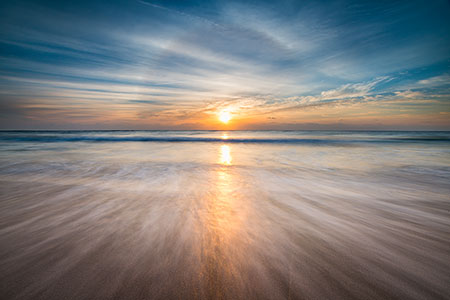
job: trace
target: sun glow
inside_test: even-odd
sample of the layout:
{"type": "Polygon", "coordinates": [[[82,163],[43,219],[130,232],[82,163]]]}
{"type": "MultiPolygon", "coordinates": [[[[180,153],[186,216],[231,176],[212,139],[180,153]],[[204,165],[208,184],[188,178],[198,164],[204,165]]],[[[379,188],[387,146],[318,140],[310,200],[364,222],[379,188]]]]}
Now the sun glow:
{"type": "Polygon", "coordinates": [[[231,120],[231,116],[232,117],[230,112],[228,111],[222,111],[220,112],[219,113],[219,119],[221,122],[226,124],[227,123],[231,120]]]}

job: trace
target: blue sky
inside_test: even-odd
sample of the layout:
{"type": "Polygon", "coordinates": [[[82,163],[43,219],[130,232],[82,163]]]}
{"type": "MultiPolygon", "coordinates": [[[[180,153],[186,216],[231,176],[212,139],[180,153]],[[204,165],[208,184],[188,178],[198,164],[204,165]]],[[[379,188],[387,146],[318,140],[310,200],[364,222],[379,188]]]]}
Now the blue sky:
{"type": "Polygon", "coordinates": [[[3,1],[0,6],[0,128],[7,129],[450,129],[450,5],[448,1],[139,1],[59,1],[3,1]],[[233,122],[226,126],[217,122],[217,114],[225,110],[233,114],[233,122]]]}

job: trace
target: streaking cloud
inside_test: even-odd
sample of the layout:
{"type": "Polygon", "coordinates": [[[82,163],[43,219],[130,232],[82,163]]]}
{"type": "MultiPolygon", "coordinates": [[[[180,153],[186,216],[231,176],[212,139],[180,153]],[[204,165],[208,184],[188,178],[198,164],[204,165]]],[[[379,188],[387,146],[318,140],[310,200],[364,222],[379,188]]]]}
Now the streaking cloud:
{"type": "Polygon", "coordinates": [[[325,128],[380,129],[449,129],[450,124],[448,117],[450,86],[448,64],[450,49],[449,5],[447,1],[390,3],[364,3],[348,1],[301,3],[239,2],[221,1],[177,4],[159,1],[150,1],[60,4],[21,1],[0,4],[0,111],[2,128],[34,128],[225,129],[216,115],[221,111],[230,111],[233,118],[226,129],[321,129],[325,128]]]}

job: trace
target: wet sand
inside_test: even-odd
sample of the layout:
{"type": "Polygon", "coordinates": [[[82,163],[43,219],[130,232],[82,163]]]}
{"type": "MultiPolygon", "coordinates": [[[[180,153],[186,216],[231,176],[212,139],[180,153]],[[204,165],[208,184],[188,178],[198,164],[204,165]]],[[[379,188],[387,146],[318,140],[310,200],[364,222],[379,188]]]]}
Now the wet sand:
{"type": "MultiPolygon", "coordinates": [[[[172,147],[189,148],[184,144],[155,146],[138,144],[119,146],[104,158],[108,144],[94,144],[82,150],[77,147],[59,150],[60,156],[54,156],[52,150],[17,154],[13,160],[2,159],[0,170],[0,299],[448,299],[450,276],[450,203],[449,170],[444,159],[441,165],[418,166],[402,165],[392,159],[392,150],[383,150],[384,165],[378,168],[343,162],[341,167],[319,168],[316,159],[306,161],[307,153],[321,156],[332,165],[331,158],[368,161],[370,150],[351,147],[299,150],[297,146],[269,147],[259,153],[260,164],[254,160],[260,145],[196,145],[189,149],[198,153],[199,159],[183,160],[171,152],[172,147]],[[136,158],[138,153],[149,153],[144,157],[136,158]],[[287,162],[293,157],[299,157],[296,162],[287,162]]],[[[431,153],[422,149],[416,156],[431,153]]]]}

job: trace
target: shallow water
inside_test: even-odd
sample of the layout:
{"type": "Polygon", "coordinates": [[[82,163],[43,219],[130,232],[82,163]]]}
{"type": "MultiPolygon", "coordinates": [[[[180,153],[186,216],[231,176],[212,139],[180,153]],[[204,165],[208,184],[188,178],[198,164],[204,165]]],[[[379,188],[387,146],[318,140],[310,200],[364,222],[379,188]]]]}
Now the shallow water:
{"type": "Polygon", "coordinates": [[[77,131],[73,132],[0,132],[0,298],[5,299],[384,299],[446,299],[450,289],[450,132],[318,132],[117,131],[77,131]]]}

